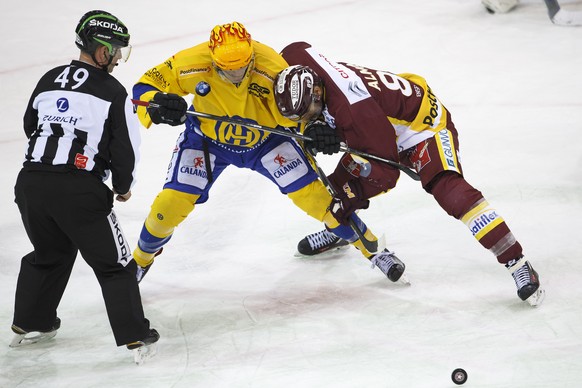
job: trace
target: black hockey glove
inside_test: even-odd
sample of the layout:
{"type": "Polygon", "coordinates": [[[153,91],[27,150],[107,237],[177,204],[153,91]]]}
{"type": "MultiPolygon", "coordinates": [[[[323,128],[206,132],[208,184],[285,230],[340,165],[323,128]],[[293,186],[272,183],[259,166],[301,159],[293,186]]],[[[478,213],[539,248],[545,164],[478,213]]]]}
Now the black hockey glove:
{"type": "Polygon", "coordinates": [[[369,200],[362,198],[362,190],[360,182],[355,179],[347,182],[341,187],[336,188],[337,193],[333,198],[330,206],[330,210],[332,214],[337,221],[344,225],[349,225],[350,216],[358,209],[365,209],[369,207],[369,200]]]}
{"type": "Polygon", "coordinates": [[[334,129],[322,121],[315,121],[307,125],[304,134],[304,135],[314,140],[311,141],[305,141],[304,144],[306,148],[314,154],[321,152],[328,155],[334,154],[340,151],[340,146],[341,140],[334,129]]]}
{"type": "Polygon", "coordinates": [[[147,107],[147,111],[153,123],[158,124],[163,123],[175,126],[183,124],[186,120],[187,104],[183,98],[176,94],[159,92],[155,94],[153,99],[149,101],[150,105],[147,107]]]}

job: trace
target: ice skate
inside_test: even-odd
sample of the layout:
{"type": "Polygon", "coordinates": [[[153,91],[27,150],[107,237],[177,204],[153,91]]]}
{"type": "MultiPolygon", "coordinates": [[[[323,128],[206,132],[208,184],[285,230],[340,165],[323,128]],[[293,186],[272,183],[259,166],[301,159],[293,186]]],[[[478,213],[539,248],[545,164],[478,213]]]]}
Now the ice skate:
{"type": "Polygon", "coordinates": [[[144,339],[140,341],[133,342],[126,345],[127,349],[132,350],[134,357],[134,361],[137,365],[141,365],[148,360],[157,354],[157,342],[160,337],[158,332],[154,329],[150,329],[148,336],[144,339]]]}
{"type": "Polygon", "coordinates": [[[405,265],[399,258],[395,256],[394,252],[384,249],[383,251],[371,257],[370,260],[372,263],[372,268],[376,266],[393,282],[400,282],[404,284],[410,284],[408,277],[404,273],[405,269],[405,265]]]}
{"type": "Polygon", "coordinates": [[[518,5],[519,1],[517,0],[482,0],[481,2],[488,12],[492,14],[497,13],[507,13],[518,5]]]}
{"type": "Polygon", "coordinates": [[[517,294],[520,299],[529,303],[530,305],[535,307],[541,304],[545,296],[545,291],[540,286],[538,274],[533,268],[530,263],[522,257],[512,260],[506,264],[506,266],[514,278],[517,288],[517,294]]]}
{"type": "MultiPolygon", "coordinates": [[[[145,276],[153,264],[154,260],[152,259],[151,263],[147,266],[143,267],[136,263],[137,264],[136,277],[138,283],[138,285],[145,276]]],[[[162,253],[163,249],[163,247],[162,247],[154,254],[154,258],[158,256],[162,253]]]]}
{"type": "Polygon", "coordinates": [[[327,252],[349,247],[349,242],[336,236],[326,229],[322,230],[322,231],[310,234],[301,240],[298,244],[298,253],[295,255],[299,257],[304,256],[312,256],[327,252]]]}
{"type": "Polygon", "coordinates": [[[137,265],[136,275],[137,283],[139,284],[145,275],[146,275],[153,263],[153,261],[151,264],[145,267],[140,267],[142,266],[137,265]]]}
{"type": "Polygon", "coordinates": [[[51,339],[56,336],[58,330],[61,324],[61,320],[57,317],[54,324],[52,328],[47,331],[42,332],[40,331],[34,331],[28,332],[15,325],[12,325],[11,328],[15,335],[8,347],[19,347],[28,345],[36,343],[40,343],[45,342],[51,339]]]}

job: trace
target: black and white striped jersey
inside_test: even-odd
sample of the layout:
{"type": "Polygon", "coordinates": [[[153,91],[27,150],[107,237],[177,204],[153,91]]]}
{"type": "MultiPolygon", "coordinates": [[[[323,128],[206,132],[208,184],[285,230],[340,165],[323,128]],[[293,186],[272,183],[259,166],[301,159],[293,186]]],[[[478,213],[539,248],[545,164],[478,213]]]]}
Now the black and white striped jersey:
{"type": "Polygon", "coordinates": [[[135,180],[136,165],[139,159],[140,125],[126,90],[121,83],[105,71],[80,61],[73,60],[69,65],[60,66],[49,71],[40,79],[31,97],[24,116],[24,129],[29,141],[25,156],[25,164],[36,163],[55,166],[68,166],[89,171],[99,176],[104,180],[111,174],[113,188],[117,193],[124,194],[130,190],[135,180]]]}

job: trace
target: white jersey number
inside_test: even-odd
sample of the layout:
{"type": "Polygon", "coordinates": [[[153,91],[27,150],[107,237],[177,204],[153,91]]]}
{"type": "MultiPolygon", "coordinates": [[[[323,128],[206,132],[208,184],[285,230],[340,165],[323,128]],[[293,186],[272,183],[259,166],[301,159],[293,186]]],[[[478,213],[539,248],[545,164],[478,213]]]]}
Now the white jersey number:
{"type": "MultiPolygon", "coordinates": [[[[72,80],[76,82],[71,88],[73,90],[79,87],[88,79],[89,75],[88,71],[83,68],[79,68],[72,74],[72,80]]],[[[55,80],[54,82],[60,84],[60,88],[65,88],[70,81],[69,79],[69,75],[71,68],[67,67],[55,80]]]]}
{"type": "Polygon", "coordinates": [[[408,97],[412,95],[413,90],[411,85],[409,81],[397,75],[388,72],[378,71],[376,73],[381,81],[388,89],[396,91],[400,90],[404,96],[408,97]]]}

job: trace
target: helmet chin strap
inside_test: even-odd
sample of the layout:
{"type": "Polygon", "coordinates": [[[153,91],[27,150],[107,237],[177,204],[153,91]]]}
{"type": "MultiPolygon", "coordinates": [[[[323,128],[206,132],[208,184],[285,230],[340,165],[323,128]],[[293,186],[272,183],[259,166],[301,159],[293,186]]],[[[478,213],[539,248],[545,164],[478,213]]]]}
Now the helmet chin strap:
{"type": "Polygon", "coordinates": [[[104,71],[109,73],[109,71],[108,69],[111,64],[114,57],[115,56],[113,56],[109,54],[109,50],[108,49],[106,50],[109,55],[108,61],[105,65],[101,65],[95,56],[96,50],[91,54],[91,57],[94,62],[104,71]]]}

